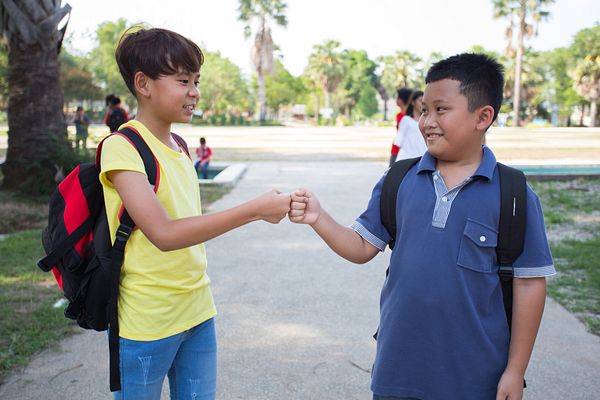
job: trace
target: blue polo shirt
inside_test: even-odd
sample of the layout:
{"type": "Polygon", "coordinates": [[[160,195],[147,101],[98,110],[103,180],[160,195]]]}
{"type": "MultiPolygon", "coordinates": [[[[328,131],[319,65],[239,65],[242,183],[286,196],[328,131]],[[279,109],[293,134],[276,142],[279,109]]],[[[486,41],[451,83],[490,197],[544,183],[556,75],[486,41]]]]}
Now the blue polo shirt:
{"type": "MultiPolygon", "coordinates": [[[[482,161],[476,172],[454,188],[447,188],[436,166],[436,159],[428,153],[408,172],[399,188],[397,204],[397,234],[395,247],[391,254],[389,274],[383,286],[380,302],[380,322],[371,388],[374,393],[383,396],[414,397],[424,400],[451,399],[474,400],[495,399],[497,385],[507,363],[509,335],[503,303],[495,250],[497,243],[500,202],[500,190],[496,160],[490,149],[484,146],[482,161]]],[[[555,272],[546,236],[542,211],[538,197],[528,185],[527,214],[524,251],[514,263],[514,276],[520,278],[548,276],[555,272]]],[[[391,238],[380,220],[380,197],[383,178],[375,186],[367,209],[351,226],[366,240],[383,251],[391,238]]]]}

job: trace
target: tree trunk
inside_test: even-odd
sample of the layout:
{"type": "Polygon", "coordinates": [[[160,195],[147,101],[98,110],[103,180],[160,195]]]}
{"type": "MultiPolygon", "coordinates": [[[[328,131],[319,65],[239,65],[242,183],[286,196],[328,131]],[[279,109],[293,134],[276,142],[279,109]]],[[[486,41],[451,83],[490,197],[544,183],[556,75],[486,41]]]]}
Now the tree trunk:
{"type": "Polygon", "coordinates": [[[596,125],[597,105],[597,103],[598,99],[592,99],[591,103],[590,104],[590,125],[591,127],[595,127],[596,125]]]}
{"type": "Polygon", "coordinates": [[[55,185],[54,178],[56,172],[55,165],[61,165],[61,159],[68,150],[67,132],[63,108],[63,96],[59,81],[59,65],[57,47],[45,48],[37,44],[27,45],[18,42],[14,35],[9,47],[9,66],[8,70],[9,98],[7,111],[8,121],[8,148],[5,162],[2,166],[4,177],[3,188],[31,194],[40,194],[46,192],[55,185]]]}
{"type": "Polygon", "coordinates": [[[330,107],[331,97],[331,93],[327,91],[326,92],[325,102],[325,106],[328,110],[330,107]]]}
{"type": "Polygon", "coordinates": [[[259,121],[263,124],[266,120],[267,104],[266,93],[265,82],[264,78],[264,74],[262,70],[258,70],[258,87],[259,109],[259,121]]]}
{"type": "Polygon", "coordinates": [[[520,0],[519,21],[519,27],[517,41],[517,45],[515,61],[515,75],[513,95],[513,113],[514,115],[513,126],[517,127],[520,126],[520,106],[521,84],[522,61],[524,50],[524,37],[526,29],[526,17],[527,5],[526,0],[520,0]]]}
{"type": "Polygon", "coordinates": [[[388,100],[386,99],[384,99],[384,103],[383,118],[384,121],[387,121],[387,113],[388,109],[387,108],[387,104],[388,100]]]}

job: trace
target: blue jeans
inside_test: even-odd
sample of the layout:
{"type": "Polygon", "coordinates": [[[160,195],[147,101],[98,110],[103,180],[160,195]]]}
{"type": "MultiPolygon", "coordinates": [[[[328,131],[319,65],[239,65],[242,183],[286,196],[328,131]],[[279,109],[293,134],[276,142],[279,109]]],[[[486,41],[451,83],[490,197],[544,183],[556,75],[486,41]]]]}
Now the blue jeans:
{"type": "Polygon", "coordinates": [[[194,166],[197,171],[199,166],[200,167],[200,171],[203,179],[208,179],[208,170],[210,162],[207,162],[201,166],[200,165],[200,160],[198,160],[194,165],[194,166]]]}
{"type": "Polygon", "coordinates": [[[137,341],[120,338],[120,365],[121,391],[114,393],[114,400],[160,400],[164,378],[168,374],[170,390],[170,396],[172,400],[184,399],[207,400],[214,400],[216,391],[217,349],[214,319],[210,319],[191,329],[170,337],[153,341],[137,341]]]}
{"type": "Polygon", "coordinates": [[[411,397],[401,397],[385,396],[381,396],[374,394],[373,396],[373,400],[419,400],[419,399],[411,397]]]}

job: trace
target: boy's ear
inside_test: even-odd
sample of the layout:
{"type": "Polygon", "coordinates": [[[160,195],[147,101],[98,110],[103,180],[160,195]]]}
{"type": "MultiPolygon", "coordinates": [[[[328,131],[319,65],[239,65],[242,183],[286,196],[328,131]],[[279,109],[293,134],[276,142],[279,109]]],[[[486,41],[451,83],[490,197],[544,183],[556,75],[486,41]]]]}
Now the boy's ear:
{"type": "Polygon", "coordinates": [[[150,93],[149,86],[150,78],[142,72],[139,71],[134,74],[133,82],[136,93],[144,97],[149,97],[150,93]]]}
{"type": "Polygon", "coordinates": [[[485,131],[492,125],[494,114],[494,110],[491,105],[482,106],[478,111],[477,125],[477,129],[485,131]]]}

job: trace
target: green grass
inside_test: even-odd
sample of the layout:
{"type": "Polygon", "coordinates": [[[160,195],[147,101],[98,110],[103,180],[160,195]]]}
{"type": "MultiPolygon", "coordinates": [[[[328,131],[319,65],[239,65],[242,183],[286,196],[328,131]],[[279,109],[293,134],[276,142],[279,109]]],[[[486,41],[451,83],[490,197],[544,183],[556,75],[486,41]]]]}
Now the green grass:
{"type": "Polygon", "coordinates": [[[48,213],[48,209],[47,205],[48,197],[39,197],[35,198],[23,196],[13,192],[3,191],[0,190],[0,234],[8,234],[24,230],[43,227],[47,223],[48,213]]]}
{"type": "Polygon", "coordinates": [[[0,242],[0,308],[0,383],[12,368],[26,363],[33,354],[55,343],[73,330],[73,323],[64,317],[62,309],[56,309],[51,306],[55,301],[61,298],[62,294],[50,274],[44,273],[35,266],[38,260],[43,255],[39,230],[31,230],[11,235],[0,242]]]}
{"type": "Polygon", "coordinates": [[[573,223],[575,217],[600,211],[598,197],[600,193],[600,180],[591,180],[557,181],[530,181],[530,184],[539,196],[544,210],[544,215],[547,225],[573,223]]]}
{"type": "Polygon", "coordinates": [[[563,305],[570,311],[574,313],[585,323],[591,332],[600,335],[600,235],[591,240],[585,241],[566,240],[552,246],[552,251],[558,273],[556,277],[549,281],[548,290],[549,294],[563,305]]]}
{"type": "MultiPolygon", "coordinates": [[[[51,306],[63,296],[51,273],[45,273],[36,267],[37,261],[44,255],[41,243],[41,226],[45,225],[47,217],[46,199],[35,199],[25,198],[9,192],[0,191],[0,226],[4,233],[12,233],[0,242],[0,319],[0,385],[13,368],[26,364],[34,354],[51,346],[78,329],[75,323],[65,318],[62,307],[56,309],[51,306]],[[39,229],[20,230],[36,225],[39,229]]],[[[200,188],[203,204],[203,210],[228,192],[228,188],[212,185],[204,185],[200,188]]]]}
{"type": "Polygon", "coordinates": [[[542,204],[557,275],[548,280],[548,294],[584,322],[591,333],[600,334],[600,204],[598,200],[600,193],[600,180],[576,180],[572,181],[555,181],[531,182],[532,186],[539,196],[542,204]]]}

